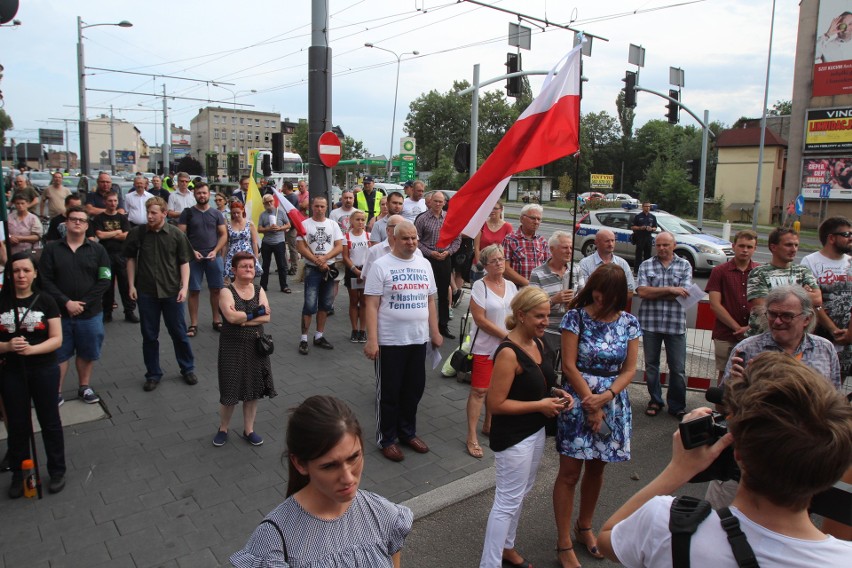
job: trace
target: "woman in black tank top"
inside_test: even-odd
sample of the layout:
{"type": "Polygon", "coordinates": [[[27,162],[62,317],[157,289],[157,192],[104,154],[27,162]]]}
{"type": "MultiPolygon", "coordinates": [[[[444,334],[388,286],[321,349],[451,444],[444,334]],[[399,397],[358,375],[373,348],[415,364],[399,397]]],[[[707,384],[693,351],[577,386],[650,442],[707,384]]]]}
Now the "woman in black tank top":
{"type": "Polygon", "coordinates": [[[545,441],[545,426],[561,412],[572,407],[574,401],[568,393],[556,387],[556,376],[550,364],[544,360],[541,338],[548,323],[550,308],[548,295],[540,288],[526,287],[515,296],[511,303],[512,314],[506,319],[507,337],[494,354],[494,368],[486,404],[493,415],[490,439],[491,449],[495,452],[496,484],[495,501],[488,520],[480,568],[498,568],[503,564],[520,567],[530,566],[514,548],[515,533],[524,498],[534,484],[545,441]]]}

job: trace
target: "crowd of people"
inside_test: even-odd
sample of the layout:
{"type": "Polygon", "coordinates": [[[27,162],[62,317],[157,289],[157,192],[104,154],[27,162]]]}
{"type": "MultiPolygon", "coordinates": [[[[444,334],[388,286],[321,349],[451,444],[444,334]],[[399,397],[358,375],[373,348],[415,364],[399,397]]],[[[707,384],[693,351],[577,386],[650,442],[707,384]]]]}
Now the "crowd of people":
{"type": "MultiPolygon", "coordinates": [[[[852,454],[852,424],[837,392],[852,369],[852,266],[852,223],[838,216],[825,220],[818,231],[823,248],[795,264],[799,234],[782,227],[769,234],[770,264],[753,263],[757,234],[743,230],[734,237],[735,258],[714,269],[706,287],[717,322],[713,332],[716,365],[732,418],[731,434],[713,446],[675,453],[670,469],[616,513],[597,535],[593,522],[607,463],[631,460],[632,410],[627,388],[635,378],[641,338],[649,398],[645,414],[652,418],[664,410],[681,421],[706,415],[686,407],[686,313],[681,301],[692,289],[692,266],[675,254],[676,235],[660,230],[648,206],[632,221],[638,259],[634,270],[614,253],[615,235],[604,228],[595,236],[596,252],[574,264],[572,233],[541,234],[542,206],[528,203],[521,210],[517,229],[503,219],[503,205],[497,202],[476,238],[458,237],[439,247],[448,198],[417,180],[385,195],[368,175],[359,191],[343,191],[339,205],[309,194],[305,182],[263,192],[263,212],[257,225],[246,215],[247,176],[232,196],[211,195],[206,183],[181,172],[168,199],[148,191],[146,179],[137,176],[133,191],[122,197],[104,172],[83,208],[75,195],[55,194],[34,203],[24,191],[14,193],[8,240],[10,248],[0,304],[0,350],[6,362],[2,390],[9,430],[8,464],[13,474],[8,496],[19,497],[29,435],[28,404],[32,400],[42,427],[52,493],[64,488],[65,464],[59,407],[70,358],[75,357],[79,396],[85,403],[99,402],[91,375],[119,297],[126,321],[140,324],[146,391],[155,391],[163,377],[159,345],[160,321],[165,322],[184,383],[197,385],[191,339],[198,334],[201,281],[207,278],[213,331],[218,333],[219,424],[212,442],[218,448],[227,443],[233,410],[243,403],[242,439],[258,447],[264,438],[254,430],[258,400],[276,396],[271,355],[269,283],[274,256],[280,293],[291,294],[287,276],[300,277],[304,288],[299,342],[277,344],[307,356],[311,349],[334,350],[325,332],[342,280],[348,292],[351,338],[374,363],[376,379],[376,443],[384,459],[404,461],[403,445],[418,454],[431,451],[417,430],[417,410],[426,386],[427,358],[453,335],[448,325],[465,281],[470,283],[471,386],[466,408],[465,450],[476,459],[485,457],[479,436],[487,437],[495,458],[496,494],[487,525],[480,567],[531,566],[516,548],[515,537],[525,496],[533,486],[547,436],[555,436],[560,467],[553,486],[557,559],[563,568],[580,566],[574,547],[579,544],[594,558],[633,558],[648,553],[635,538],[636,515],[653,515],[668,503],[651,497],[674,489],[727,445],[748,439],[749,401],[769,394],[755,392],[771,366],[820,385],[808,385],[830,411],[822,421],[838,442],[831,471],[802,488],[796,499],[780,501],[753,464],[763,453],[743,454],[741,483],[710,483],[707,498],[716,507],[735,506],[734,516],[775,531],[785,547],[789,538],[824,539],[814,526],[778,531],[745,501],[765,499],[798,515],[805,498],[846,473],[852,454]],[[309,215],[299,233],[276,201],[281,196],[309,215]],[[42,239],[42,224],[31,208],[47,209],[55,239],[42,239]],[[664,344],[669,373],[665,400],[660,382],[660,355],[664,344]],[[642,300],[636,316],[629,311],[634,295],[642,300]],[[769,352],[789,355],[782,364],[769,352]]],[[[364,457],[362,429],[344,401],[318,395],[303,402],[290,417],[287,435],[288,499],[268,515],[233,561],[236,566],[309,564],[339,554],[343,565],[396,565],[412,520],[410,511],[358,488],[364,457]],[[331,535],[346,535],[345,543],[329,548],[331,535]]],[[[801,412],[795,395],[786,390],[791,413],[801,412]]],[[[832,541],[832,550],[851,551],[832,541]]]]}

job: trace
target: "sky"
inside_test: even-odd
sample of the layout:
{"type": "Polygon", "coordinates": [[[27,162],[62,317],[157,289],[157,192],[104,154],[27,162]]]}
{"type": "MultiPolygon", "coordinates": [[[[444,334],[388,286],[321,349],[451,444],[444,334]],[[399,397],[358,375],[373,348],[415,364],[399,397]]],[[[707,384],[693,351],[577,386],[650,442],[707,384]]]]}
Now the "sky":
{"type": "MultiPolygon", "coordinates": [[[[84,30],[89,118],[108,112],[113,104],[115,116],[137,124],[148,144],[162,143],[162,99],[153,94],[192,97],[201,101],[169,99],[169,122],[189,129],[191,119],[206,105],[231,107],[235,101],[252,110],[274,111],[293,121],[308,116],[308,49],[311,43],[311,0],[255,0],[239,3],[221,0],[199,2],[88,0],[20,0],[18,28],[0,27],[0,62],[5,68],[1,84],[5,107],[16,125],[6,138],[37,141],[39,128],[65,129],[62,119],[69,119],[70,148],[77,151],[77,15],[87,24],[133,22],[133,27],[96,26],[84,30]],[[91,89],[129,91],[135,94],[102,93],[91,89]],[[98,71],[93,67],[159,76],[98,71]]],[[[605,111],[615,116],[615,99],[623,83],[630,43],[643,46],[647,52],[638,84],[667,93],[670,66],[683,68],[686,77],[681,101],[700,115],[707,109],[711,119],[730,125],[742,116],[759,117],[763,102],[773,0],[605,0],[486,0],[489,4],[596,35],[590,58],[584,58],[583,113],[605,111]]],[[[328,0],[330,46],[332,50],[332,121],[377,156],[398,148],[410,102],[429,91],[448,92],[455,80],[472,80],[473,65],[479,62],[482,81],[505,74],[509,24],[519,22],[516,16],[457,0],[328,0]],[[395,127],[391,128],[397,60],[391,53],[363,46],[366,42],[402,55],[395,127]]],[[[791,98],[798,18],[798,2],[777,1],[768,104],[791,98]]],[[[571,48],[574,34],[559,27],[524,21],[532,30],[531,50],[522,50],[523,69],[548,70],[571,48]]],[[[635,125],[666,117],[665,100],[639,92],[635,125]]],[[[539,91],[543,77],[530,77],[534,95],[539,91]]],[[[681,125],[696,124],[682,112],[681,125]]],[[[504,90],[504,80],[485,89],[504,90]]]]}

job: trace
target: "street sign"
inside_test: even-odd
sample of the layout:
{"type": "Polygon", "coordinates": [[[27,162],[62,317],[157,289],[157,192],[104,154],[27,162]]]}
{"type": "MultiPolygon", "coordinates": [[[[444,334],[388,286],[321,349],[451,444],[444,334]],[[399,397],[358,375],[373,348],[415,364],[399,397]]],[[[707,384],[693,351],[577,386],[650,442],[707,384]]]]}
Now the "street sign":
{"type": "Polygon", "coordinates": [[[799,195],[795,202],[795,212],[797,216],[801,216],[804,212],[805,200],[803,195],[799,195]]]}
{"type": "Polygon", "coordinates": [[[334,167],[340,161],[342,152],[341,143],[338,137],[334,132],[326,131],[320,137],[318,141],[318,149],[320,161],[327,167],[334,167]]]}
{"type": "Polygon", "coordinates": [[[43,129],[38,129],[39,135],[39,143],[43,145],[61,145],[64,143],[63,132],[62,130],[54,129],[43,129]]]}
{"type": "Polygon", "coordinates": [[[820,185],[820,199],[828,199],[830,196],[831,185],[827,183],[824,183],[820,185]]]}

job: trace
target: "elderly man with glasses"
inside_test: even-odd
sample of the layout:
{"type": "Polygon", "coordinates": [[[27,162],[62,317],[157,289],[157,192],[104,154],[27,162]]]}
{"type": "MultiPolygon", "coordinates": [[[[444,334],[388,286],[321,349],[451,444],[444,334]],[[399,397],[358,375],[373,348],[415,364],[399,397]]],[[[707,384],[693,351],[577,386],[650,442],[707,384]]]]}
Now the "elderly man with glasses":
{"type": "Polygon", "coordinates": [[[545,263],[549,256],[548,243],[538,232],[542,220],[543,210],[541,206],[536,204],[528,204],[521,209],[520,220],[520,225],[517,232],[507,235],[504,239],[502,244],[507,262],[505,269],[505,278],[511,281],[520,287],[529,285],[529,278],[533,269],[545,263]]]}

